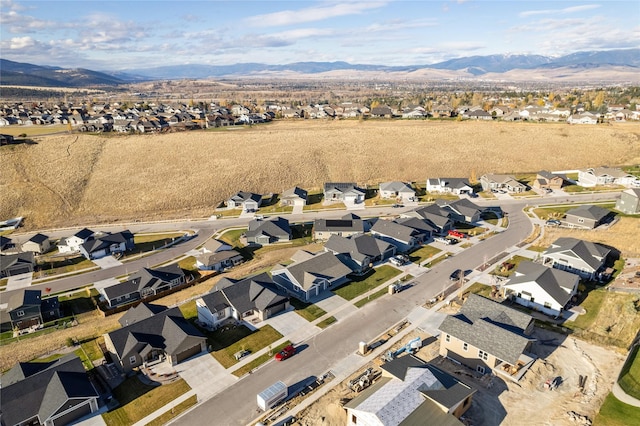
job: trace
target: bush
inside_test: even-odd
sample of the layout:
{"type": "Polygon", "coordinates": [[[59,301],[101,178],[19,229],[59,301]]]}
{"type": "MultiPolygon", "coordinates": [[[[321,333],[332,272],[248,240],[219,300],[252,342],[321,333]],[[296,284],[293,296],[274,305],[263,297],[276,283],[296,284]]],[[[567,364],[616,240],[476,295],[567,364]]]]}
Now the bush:
{"type": "Polygon", "coordinates": [[[75,346],[75,342],[73,338],[71,337],[67,337],[66,339],[66,343],[67,347],[71,347],[75,346]]]}

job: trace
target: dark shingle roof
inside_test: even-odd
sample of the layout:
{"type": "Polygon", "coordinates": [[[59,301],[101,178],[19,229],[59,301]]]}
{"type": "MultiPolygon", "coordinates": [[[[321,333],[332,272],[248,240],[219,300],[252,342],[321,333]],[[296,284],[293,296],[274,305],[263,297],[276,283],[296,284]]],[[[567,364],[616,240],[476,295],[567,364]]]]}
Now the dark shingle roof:
{"type": "Polygon", "coordinates": [[[151,317],[167,309],[165,306],[148,303],[140,303],[140,304],[127,310],[125,314],[119,319],[119,322],[123,327],[151,317]]]}
{"type": "MultiPolygon", "coordinates": [[[[277,287],[267,273],[261,273],[261,274],[243,279],[221,289],[221,290],[229,305],[233,306],[240,313],[246,312],[253,309],[257,309],[263,311],[269,307],[286,301],[288,298],[285,292],[277,287]]],[[[216,303],[222,299],[217,299],[212,302],[214,308],[216,303]]]]}
{"type": "Polygon", "coordinates": [[[203,265],[208,266],[214,265],[222,261],[233,258],[238,257],[243,257],[240,253],[235,250],[229,250],[225,251],[211,253],[207,253],[197,256],[196,260],[203,264],[203,265]]]}
{"type": "Polygon", "coordinates": [[[517,275],[504,284],[507,288],[516,285],[533,281],[536,283],[557,302],[563,306],[569,301],[572,295],[571,291],[579,277],[574,274],[554,268],[549,268],[540,264],[529,261],[521,261],[515,273],[523,275],[517,275]],[[568,290],[570,291],[563,290],[563,288],[568,290]]]}
{"type": "Polygon", "coordinates": [[[286,268],[300,286],[306,290],[310,288],[314,284],[315,278],[319,277],[331,280],[344,277],[353,271],[341,262],[332,252],[321,252],[313,255],[305,260],[294,263],[286,268]]]}
{"type": "Polygon", "coordinates": [[[574,253],[571,255],[581,259],[595,270],[596,270],[604,263],[604,259],[608,256],[610,250],[600,244],[569,237],[563,237],[555,240],[549,248],[543,252],[543,255],[552,255],[556,253],[562,253],[568,251],[574,253]]]}
{"type": "Polygon", "coordinates": [[[314,222],[314,230],[317,232],[357,232],[364,233],[364,222],[360,219],[316,219],[314,222]]]}
{"type": "Polygon", "coordinates": [[[573,216],[582,217],[598,221],[598,222],[602,220],[611,213],[611,211],[598,206],[592,205],[582,205],[575,208],[568,210],[566,213],[567,216],[573,216]]]}
{"type": "Polygon", "coordinates": [[[278,238],[291,237],[291,230],[287,219],[280,217],[276,217],[266,220],[254,219],[249,223],[247,232],[245,234],[247,238],[254,237],[261,234],[267,235],[278,238]]]}
{"type": "Polygon", "coordinates": [[[409,243],[412,237],[418,233],[414,228],[397,223],[393,221],[385,220],[378,220],[371,229],[372,232],[378,233],[382,235],[387,236],[399,241],[409,243]]]}
{"type": "Polygon", "coordinates": [[[439,328],[442,333],[449,334],[482,350],[510,364],[515,365],[531,339],[524,334],[533,317],[472,293],[457,314],[446,316],[439,328]]]}
{"type": "Polygon", "coordinates": [[[33,290],[21,289],[16,293],[15,293],[10,297],[8,302],[7,309],[10,311],[19,307],[24,306],[41,306],[41,290],[33,290]]]}
{"type": "Polygon", "coordinates": [[[28,240],[29,241],[39,244],[41,244],[48,239],[48,236],[45,235],[40,233],[37,233],[28,240]]]}
{"type": "Polygon", "coordinates": [[[361,261],[368,257],[375,257],[382,256],[386,251],[394,249],[392,245],[369,235],[356,235],[348,237],[344,237],[336,235],[332,235],[326,243],[325,248],[337,253],[344,254],[348,254],[352,259],[361,261]]]}

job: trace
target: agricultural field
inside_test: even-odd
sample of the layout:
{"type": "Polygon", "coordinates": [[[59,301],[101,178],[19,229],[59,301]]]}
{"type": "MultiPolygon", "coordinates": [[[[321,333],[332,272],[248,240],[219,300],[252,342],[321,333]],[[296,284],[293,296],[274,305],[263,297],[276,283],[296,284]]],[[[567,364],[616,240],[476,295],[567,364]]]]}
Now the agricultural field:
{"type": "Polygon", "coordinates": [[[394,121],[349,121],[311,121],[281,122],[230,131],[208,131],[172,134],[112,137],[87,135],[64,135],[32,138],[38,143],[1,146],[3,165],[0,186],[4,194],[0,217],[24,216],[26,229],[106,222],[118,220],[196,217],[209,217],[218,203],[239,190],[276,194],[297,184],[312,192],[327,181],[354,181],[361,185],[374,184],[388,180],[423,181],[430,176],[470,176],[473,170],[478,177],[487,172],[501,173],[534,172],[540,169],[561,170],[606,164],[612,166],[640,163],[640,124],[625,123],[608,126],[576,126],[542,123],[394,121]],[[257,157],[261,160],[246,168],[246,159],[257,157]]]}

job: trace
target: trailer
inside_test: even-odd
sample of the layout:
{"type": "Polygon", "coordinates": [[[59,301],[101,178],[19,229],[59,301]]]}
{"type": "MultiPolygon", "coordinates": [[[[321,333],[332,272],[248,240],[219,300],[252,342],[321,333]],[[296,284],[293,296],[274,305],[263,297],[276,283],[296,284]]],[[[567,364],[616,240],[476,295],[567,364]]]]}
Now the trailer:
{"type": "Polygon", "coordinates": [[[286,384],[281,381],[278,381],[257,395],[257,405],[264,411],[265,411],[273,407],[285,399],[288,395],[288,388],[286,384]]]}

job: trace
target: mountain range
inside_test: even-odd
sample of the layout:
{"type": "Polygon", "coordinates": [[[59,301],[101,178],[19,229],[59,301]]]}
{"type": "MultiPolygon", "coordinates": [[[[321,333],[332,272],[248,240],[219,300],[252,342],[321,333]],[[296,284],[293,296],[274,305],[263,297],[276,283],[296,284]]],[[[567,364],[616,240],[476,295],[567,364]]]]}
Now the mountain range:
{"type": "Polygon", "coordinates": [[[257,63],[244,63],[229,65],[214,65],[194,64],[132,69],[117,71],[94,71],[86,69],[67,69],[59,67],[21,63],[0,59],[0,85],[67,87],[110,86],[134,82],[164,79],[186,79],[257,77],[284,77],[353,78],[357,76],[374,76],[378,78],[411,78],[434,79],[469,78],[513,81],[537,79],[542,81],[565,80],[640,81],[640,49],[622,49],[618,50],[578,52],[556,58],[539,55],[515,55],[507,54],[463,57],[428,65],[387,66],[383,65],[353,64],[345,62],[301,62],[279,65],[272,65],[257,63]]]}

